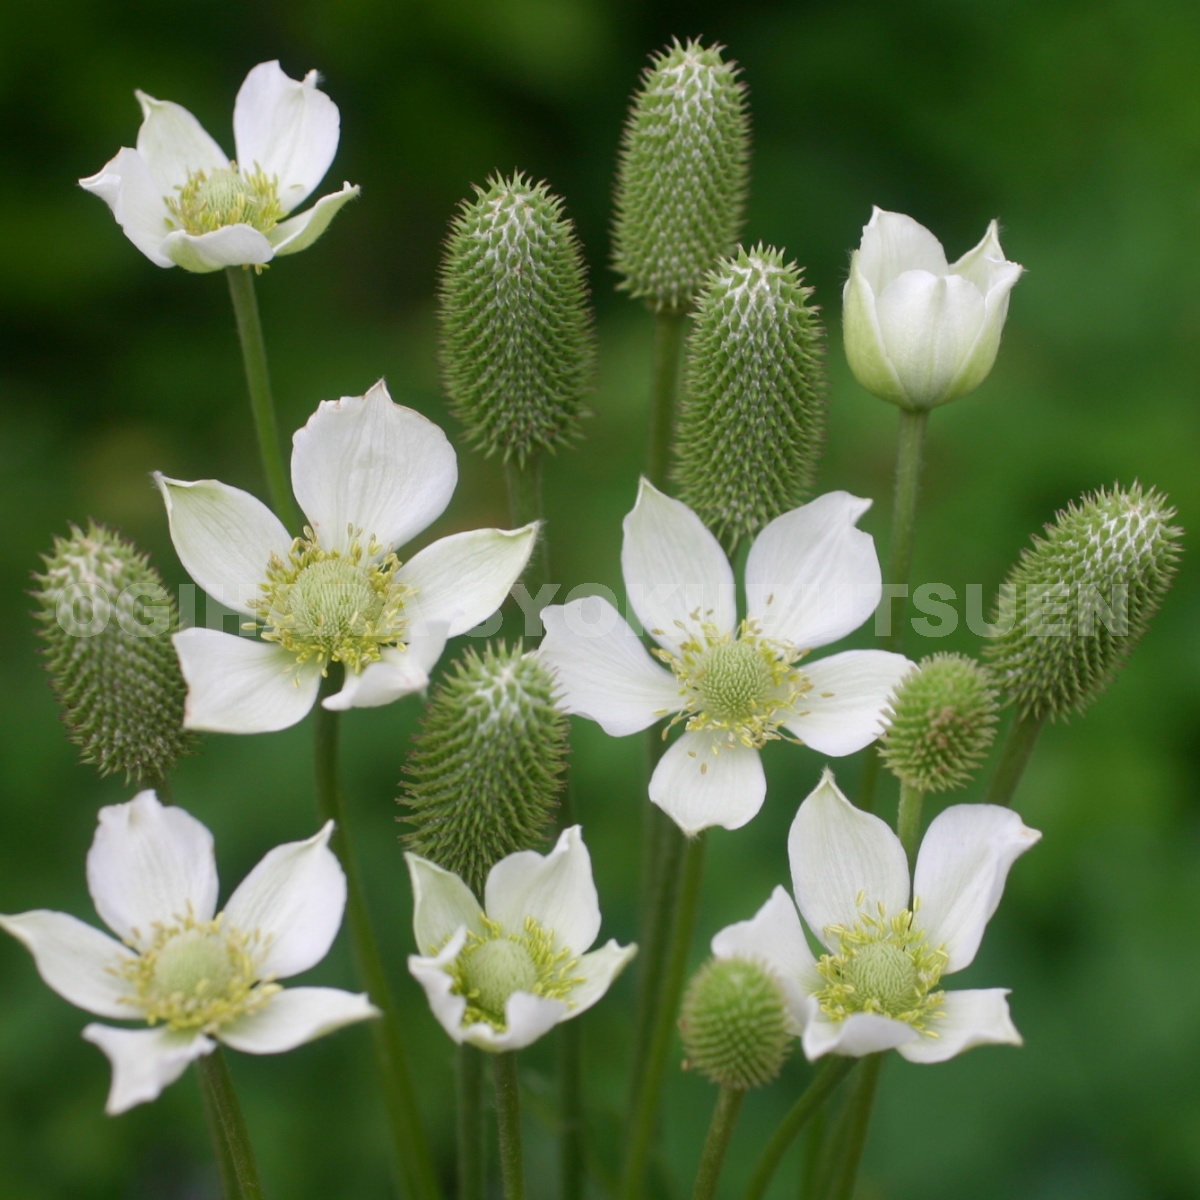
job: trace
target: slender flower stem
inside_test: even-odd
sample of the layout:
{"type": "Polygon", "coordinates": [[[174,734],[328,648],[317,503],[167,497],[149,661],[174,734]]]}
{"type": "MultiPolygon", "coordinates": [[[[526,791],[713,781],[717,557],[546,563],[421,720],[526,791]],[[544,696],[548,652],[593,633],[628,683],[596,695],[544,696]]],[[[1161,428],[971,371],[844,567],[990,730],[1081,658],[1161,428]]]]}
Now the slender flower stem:
{"type": "Polygon", "coordinates": [[[484,1200],[485,1196],[483,1077],[484,1053],[470,1045],[462,1044],[458,1048],[457,1071],[457,1200],[484,1200]]]}
{"type": "Polygon", "coordinates": [[[285,468],[271,387],[264,340],[254,287],[254,271],[240,267],[229,267],[226,273],[242,350],[246,378],[262,464],[273,508],[283,523],[294,533],[300,530],[300,519],[292,497],[288,472],[285,468]]]}
{"type": "Polygon", "coordinates": [[[515,1052],[493,1054],[494,1072],[502,1181],[505,1200],[524,1200],[524,1185],[522,1142],[520,1124],[520,1108],[519,1087],[515,1052]]]}
{"type": "Polygon", "coordinates": [[[693,1192],[693,1200],[713,1200],[728,1146],[745,1094],[744,1089],[736,1089],[722,1086],[720,1090],[706,1138],[693,1192]]]}
{"type": "Polygon", "coordinates": [[[1004,806],[1009,806],[1028,763],[1046,718],[1018,713],[1010,724],[984,802],[1004,806]]]}
{"type": "Polygon", "coordinates": [[[200,1058],[197,1064],[206,1116],[213,1142],[225,1200],[262,1200],[263,1192],[243,1115],[222,1049],[218,1048],[211,1054],[200,1058]]]}
{"type": "Polygon", "coordinates": [[[852,1200],[873,1107],[880,1073],[885,1056],[881,1052],[866,1057],[842,1116],[843,1129],[839,1138],[839,1160],[835,1165],[835,1176],[826,1200],[852,1200]]]}
{"type": "Polygon", "coordinates": [[[687,320],[687,313],[659,313],[656,317],[650,439],[647,463],[647,478],[658,488],[664,488],[668,473],[687,320]]]}
{"type": "MultiPolygon", "coordinates": [[[[544,512],[542,477],[543,455],[539,453],[529,460],[523,467],[511,460],[505,464],[509,517],[514,528],[523,526],[535,521],[543,520],[544,512]]],[[[543,530],[538,539],[525,573],[526,587],[534,597],[543,585],[551,581],[548,541],[543,530]]]]}
{"type": "MultiPolygon", "coordinates": [[[[321,818],[336,822],[331,844],[345,872],[347,884],[347,918],[360,976],[373,1003],[381,1010],[381,1019],[370,1023],[383,1080],[397,1174],[411,1200],[440,1200],[440,1192],[425,1131],[421,1123],[409,1069],[400,1020],[373,928],[356,857],[349,842],[345,806],[338,778],[338,713],[324,709],[319,702],[314,710],[314,735],[316,791],[321,818]]],[[[322,683],[320,699],[337,691],[341,684],[332,671],[322,683]]]]}
{"type": "Polygon", "coordinates": [[[902,783],[901,785],[897,821],[897,833],[905,850],[911,873],[920,841],[921,816],[924,796],[923,792],[902,783]]]}
{"type": "Polygon", "coordinates": [[[585,1121],[582,1079],[582,1025],[577,1021],[566,1021],[558,1026],[559,1141],[560,1151],[560,1200],[581,1200],[584,1192],[585,1144],[585,1121]]]}

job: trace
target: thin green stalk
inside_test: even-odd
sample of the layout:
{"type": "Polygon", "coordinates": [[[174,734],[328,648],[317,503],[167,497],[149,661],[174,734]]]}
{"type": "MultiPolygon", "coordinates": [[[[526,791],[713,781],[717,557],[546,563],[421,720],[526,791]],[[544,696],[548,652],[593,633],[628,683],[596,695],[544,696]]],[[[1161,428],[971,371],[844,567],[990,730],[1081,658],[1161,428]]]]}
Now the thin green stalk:
{"type": "Polygon", "coordinates": [[[219,1048],[211,1054],[200,1058],[197,1064],[206,1116],[214,1146],[222,1187],[226,1200],[262,1200],[263,1192],[243,1115],[223,1051],[219,1048]]]}
{"type": "Polygon", "coordinates": [[[519,1085],[516,1067],[516,1056],[513,1051],[493,1055],[501,1172],[504,1200],[524,1200],[524,1184],[522,1144],[520,1122],[520,1108],[519,1085]]]}
{"type": "Polygon", "coordinates": [[[664,313],[656,314],[654,350],[653,383],[649,449],[647,463],[647,478],[659,489],[665,486],[668,474],[687,321],[686,313],[664,313]]]}
{"type": "Polygon", "coordinates": [[[897,833],[906,853],[910,870],[914,867],[916,854],[920,841],[921,816],[924,796],[923,792],[902,783],[901,785],[897,821],[897,833]]]}
{"type": "Polygon", "coordinates": [[[693,1192],[693,1200],[710,1200],[714,1197],[728,1146],[745,1094],[744,1089],[736,1089],[722,1086],[720,1090],[706,1138],[693,1192]]]}
{"type": "Polygon", "coordinates": [[[1045,721],[1044,717],[1018,713],[1010,724],[984,802],[1004,806],[1010,805],[1016,790],[1030,759],[1037,740],[1045,721]]]}
{"type": "MultiPolygon", "coordinates": [[[[339,713],[324,709],[319,702],[314,709],[314,761],[317,798],[322,819],[336,822],[331,844],[345,872],[347,887],[347,920],[360,976],[373,1003],[382,1011],[380,1020],[369,1022],[382,1075],[397,1174],[411,1200],[440,1200],[440,1192],[425,1131],[422,1126],[410,1074],[400,1021],[372,924],[357,861],[349,841],[345,806],[338,778],[339,713]]],[[[336,691],[341,684],[331,673],[322,683],[321,698],[336,691]]]]}
{"type": "Polygon", "coordinates": [[[585,1130],[582,1078],[582,1025],[577,1021],[566,1021],[558,1027],[559,1122],[560,1166],[560,1200],[581,1200],[584,1190],[585,1144],[584,1140],[585,1130]]]}
{"type": "Polygon", "coordinates": [[[483,1083],[484,1052],[463,1043],[458,1049],[457,1070],[457,1122],[456,1126],[457,1172],[457,1200],[484,1200],[486,1193],[485,1174],[483,1083]]]}
{"type": "Polygon", "coordinates": [[[872,1112],[880,1073],[885,1056],[882,1052],[865,1057],[853,1092],[842,1115],[844,1135],[839,1138],[841,1154],[836,1164],[833,1184],[827,1195],[827,1200],[852,1200],[872,1112]]]}
{"type": "MultiPolygon", "coordinates": [[[[542,461],[544,456],[540,453],[532,457],[522,468],[513,459],[505,463],[505,470],[510,521],[515,529],[536,521],[543,520],[544,512],[542,478],[542,461]]],[[[537,541],[525,574],[526,586],[531,595],[536,596],[541,587],[550,581],[550,565],[548,541],[543,529],[537,541]]]]}
{"type": "Polygon", "coordinates": [[[264,339],[254,287],[254,271],[248,268],[230,267],[226,271],[241,346],[250,402],[262,464],[273,509],[292,533],[300,531],[300,518],[292,497],[288,472],[285,467],[270,380],[264,339]]]}

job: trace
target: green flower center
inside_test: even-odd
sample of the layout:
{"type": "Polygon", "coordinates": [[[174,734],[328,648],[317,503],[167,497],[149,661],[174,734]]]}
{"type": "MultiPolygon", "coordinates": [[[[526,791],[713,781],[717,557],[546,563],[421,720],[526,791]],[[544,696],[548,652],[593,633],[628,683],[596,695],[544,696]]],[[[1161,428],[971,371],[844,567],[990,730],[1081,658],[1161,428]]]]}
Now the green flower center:
{"type": "Polygon", "coordinates": [[[278,180],[268,177],[259,169],[251,173],[242,173],[234,163],[230,167],[192,173],[184,184],[178,187],[178,196],[165,198],[174,226],[194,235],[205,234],[230,225],[246,224],[263,233],[269,232],[285,214],[277,195],[278,180]]]}

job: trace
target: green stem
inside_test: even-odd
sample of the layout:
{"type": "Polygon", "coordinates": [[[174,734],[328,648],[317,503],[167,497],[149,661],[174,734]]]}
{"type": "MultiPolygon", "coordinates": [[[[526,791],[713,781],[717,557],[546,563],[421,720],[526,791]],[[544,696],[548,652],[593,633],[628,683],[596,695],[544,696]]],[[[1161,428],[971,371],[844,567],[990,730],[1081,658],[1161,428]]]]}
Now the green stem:
{"type": "Polygon", "coordinates": [[[647,463],[647,477],[654,486],[661,489],[665,486],[668,473],[687,320],[686,313],[664,313],[656,314],[654,350],[653,383],[649,449],[647,463]]]}
{"type": "Polygon", "coordinates": [[[584,1192],[585,1132],[582,1079],[582,1027],[578,1021],[563,1022],[558,1028],[558,1065],[559,1079],[560,1195],[563,1200],[581,1200],[584,1192]]]}
{"type": "Polygon", "coordinates": [[[852,1200],[875,1098],[880,1073],[885,1055],[877,1053],[865,1057],[853,1092],[842,1115],[843,1129],[839,1138],[841,1153],[840,1160],[837,1164],[833,1184],[828,1193],[828,1200],[852,1200]]]}
{"type": "Polygon", "coordinates": [[[728,1146],[745,1094],[744,1089],[736,1089],[722,1086],[720,1090],[706,1138],[693,1192],[693,1200],[712,1200],[716,1193],[716,1189],[728,1146]]]}
{"type": "Polygon", "coordinates": [[[1045,719],[1031,714],[1017,714],[1009,727],[984,802],[1004,806],[1010,805],[1017,787],[1028,764],[1045,719]]]}
{"type": "Polygon", "coordinates": [[[458,1049],[457,1072],[457,1200],[485,1200],[483,1080],[484,1052],[463,1043],[458,1049]]]}
{"type": "Polygon", "coordinates": [[[897,821],[897,833],[906,853],[911,873],[914,866],[916,854],[920,841],[921,816],[924,796],[923,792],[902,783],[901,785],[897,821]]]}
{"type": "Polygon", "coordinates": [[[211,1054],[200,1058],[197,1064],[206,1116],[212,1138],[222,1185],[226,1200],[262,1200],[263,1192],[242,1112],[223,1051],[219,1048],[211,1054]]]}
{"type": "MultiPolygon", "coordinates": [[[[544,519],[542,476],[543,455],[539,453],[529,460],[523,467],[511,460],[505,464],[509,517],[513,527],[517,528],[544,519]]],[[[540,533],[525,573],[526,586],[531,595],[536,596],[541,587],[551,580],[548,540],[543,529],[540,533]]]]}
{"type": "MultiPolygon", "coordinates": [[[[426,1135],[421,1123],[405,1050],[401,1024],[372,924],[356,857],[350,845],[345,805],[338,778],[339,714],[323,708],[319,699],[314,711],[314,758],[317,800],[322,819],[336,822],[331,844],[343,868],[347,885],[347,920],[360,976],[373,1003],[382,1011],[380,1020],[369,1022],[382,1075],[397,1174],[411,1200],[440,1200],[440,1192],[426,1135]]],[[[332,672],[322,683],[320,698],[337,692],[340,684],[332,672]]]]}
{"type": "Polygon", "coordinates": [[[300,518],[292,497],[288,472],[285,467],[276,417],[263,334],[254,287],[254,271],[248,268],[230,267],[226,271],[241,346],[250,402],[262,464],[273,509],[292,533],[300,531],[300,518]]]}
{"type": "Polygon", "coordinates": [[[524,1200],[524,1185],[522,1145],[520,1123],[520,1101],[515,1052],[506,1052],[493,1055],[501,1172],[505,1200],[524,1200]]]}
{"type": "Polygon", "coordinates": [[[821,1065],[805,1090],[774,1132],[760,1158],[744,1195],[744,1200],[760,1200],[775,1174],[784,1155],[800,1132],[842,1081],[858,1064],[859,1060],[841,1056],[831,1056],[821,1065]]]}
{"type": "Polygon", "coordinates": [[[888,571],[885,582],[904,587],[905,594],[890,598],[890,620],[885,648],[899,652],[904,639],[904,626],[908,605],[907,590],[909,586],[913,553],[918,495],[929,410],[901,410],[888,571]]]}

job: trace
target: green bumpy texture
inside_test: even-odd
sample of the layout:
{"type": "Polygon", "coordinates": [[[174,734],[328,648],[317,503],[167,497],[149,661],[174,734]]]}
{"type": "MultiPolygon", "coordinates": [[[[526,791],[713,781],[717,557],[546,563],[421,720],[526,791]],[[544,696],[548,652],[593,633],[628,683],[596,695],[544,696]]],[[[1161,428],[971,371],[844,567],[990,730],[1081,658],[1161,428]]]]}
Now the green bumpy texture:
{"type": "Polygon", "coordinates": [[[192,751],[195,739],[182,728],[186,687],[170,636],[180,628],[177,607],[154,568],[134,544],[100,524],[90,523],[85,532],[72,525],[70,536],[56,539],[51,555],[44,556],[45,572],[35,575],[39,635],[44,642],[45,664],[71,740],[81,748],[81,757],[105,775],[123,772],[127,780],[148,786],[162,781],[180,756],[192,751]]]}
{"type": "Polygon", "coordinates": [[[462,206],[451,227],[442,266],[439,290],[442,374],[452,412],[465,427],[470,445],[488,455],[497,453],[521,466],[544,450],[553,451],[579,436],[583,398],[592,385],[595,368],[594,329],[580,244],[557,196],[519,173],[507,179],[494,177],[462,206]]]}
{"type": "Polygon", "coordinates": [[[1060,718],[1083,710],[1096,699],[1126,661],[1161,604],[1176,572],[1182,530],[1169,524],[1176,513],[1162,493],[1136,484],[1127,489],[1099,490],[1057,514],[1055,521],[1025,550],[1001,589],[994,622],[1000,632],[985,649],[1002,690],[1025,716],[1060,718]]]}
{"type": "Polygon", "coordinates": [[[403,837],[410,850],[460,876],[480,896],[490,867],[511,853],[542,845],[564,780],[568,742],[568,719],[554,705],[554,681],[537,659],[524,655],[520,643],[509,649],[502,643],[478,653],[471,648],[433,692],[406,768],[402,802],[411,811],[402,819],[413,828],[403,837]]]}
{"type": "Polygon", "coordinates": [[[682,45],[676,41],[652,60],[633,99],[623,136],[616,181],[614,237],[614,268],[624,279],[618,286],[657,312],[686,312],[708,271],[737,245],[744,216],[750,157],[750,130],[745,86],[738,78],[738,66],[722,59],[720,46],[705,47],[695,40],[682,45]]]}
{"type": "Polygon", "coordinates": [[[753,537],[769,521],[800,504],[811,491],[825,438],[827,401],[823,368],[824,332],[797,265],[785,262],[782,251],[760,245],[721,261],[704,281],[687,347],[686,390],[678,413],[673,474],[680,498],[694,509],[730,551],[742,538],[753,537]]]}

